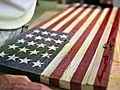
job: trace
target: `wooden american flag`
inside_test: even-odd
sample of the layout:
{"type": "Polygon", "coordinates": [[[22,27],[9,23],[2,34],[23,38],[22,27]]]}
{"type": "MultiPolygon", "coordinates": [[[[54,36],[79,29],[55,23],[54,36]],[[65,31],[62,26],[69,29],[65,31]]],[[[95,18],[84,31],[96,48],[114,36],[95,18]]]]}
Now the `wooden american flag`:
{"type": "MultiPolygon", "coordinates": [[[[39,76],[40,82],[51,85],[59,87],[64,89],[79,90],[106,90],[109,78],[110,70],[111,67],[114,50],[115,43],[118,26],[120,18],[120,9],[118,8],[102,8],[98,6],[93,5],[81,4],[75,3],[77,4],[72,4],[67,8],[63,10],[60,12],[37,26],[37,28],[40,28],[54,31],[63,33],[67,33],[71,35],[69,36],[68,34],[70,40],[69,42],[63,45],[59,52],[55,55],[50,62],[40,73],[35,71],[32,73],[39,74],[39,76]],[[72,37],[70,36],[73,35],[72,37]]],[[[42,67],[42,65],[38,61],[40,67],[42,67]]],[[[32,65],[34,64],[33,68],[35,65],[35,61],[32,65]]]]}

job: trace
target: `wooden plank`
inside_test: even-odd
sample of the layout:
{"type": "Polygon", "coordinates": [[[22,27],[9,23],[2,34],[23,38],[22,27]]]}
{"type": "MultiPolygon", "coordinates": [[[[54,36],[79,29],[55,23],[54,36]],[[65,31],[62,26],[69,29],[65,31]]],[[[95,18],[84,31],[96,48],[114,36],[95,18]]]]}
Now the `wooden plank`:
{"type": "MultiPolygon", "coordinates": [[[[108,88],[109,90],[110,88],[108,88]]],[[[109,87],[109,86],[108,86],[109,87]]]]}
{"type": "MultiPolygon", "coordinates": [[[[82,81],[83,80],[84,76],[89,65],[90,63],[91,65],[91,61],[93,57],[97,47],[98,47],[98,45],[103,33],[105,32],[104,29],[105,31],[105,27],[108,21],[109,17],[111,13],[111,11],[110,9],[107,13],[107,15],[102,19],[101,20],[102,23],[100,24],[98,28],[95,28],[94,27],[95,31],[92,32],[95,32],[96,30],[97,29],[98,31],[95,35],[95,36],[92,40],[92,41],[89,46],[88,50],[86,52],[86,54],[85,54],[81,63],[78,67],[78,69],[76,70],[76,74],[75,72],[76,76],[75,78],[75,75],[74,75],[73,79],[74,81],[72,82],[76,82],[80,84],[82,81]],[[82,77],[83,77],[83,78],[80,79],[82,80],[77,80],[77,78],[76,77],[79,77],[79,78],[82,77]],[[82,68],[82,64],[83,66],[85,68],[82,68]],[[77,71],[79,71],[80,69],[81,73],[77,71]]],[[[78,86],[77,88],[82,88],[80,87],[78,86]]],[[[88,81],[86,85],[88,84],[89,85],[88,81]]],[[[101,58],[97,59],[100,60],[100,59],[101,58]]],[[[96,65],[99,66],[99,64],[96,65]]],[[[75,88],[75,86],[72,87],[75,88]]],[[[84,89],[84,88],[81,89],[85,90],[84,89]]],[[[91,74],[90,76],[92,77],[91,74]]],[[[91,36],[93,36],[92,34],[91,36]]],[[[109,33],[108,34],[109,36],[109,33]]]]}
{"type": "Polygon", "coordinates": [[[43,27],[43,29],[47,27],[52,24],[54,22],[56,21],[71,11],[75,9],[74,7],[80,6],[79,5],[81,4],[75,4],[73,8],[71,5],[72,8],[69,8],[69,7],[58,14],[48,20],[50,20],[50,22],[47,21],[46,24],[44,21],[44,25],[41,25],[43,26],[39,25],[38,24],[39,28],[41,26],[42,29],[43,27]],[[56,17],[56,18],[55,19],[55,17],[56,17]],[[52,20],[51,21],[51,19],[52,19],[52,20]],[[52,23],[51,23],[51,22],[52,22],[52,23]]]}
{"type": "MultiPolygon", "coordinates": [[[[106,88],[107,83],[106,80],[108,80],[109,77],[108,77],[110,73],[111,66],[113,57],[114,50],[116,34],[117,34],[119,21],[119,9],[118,9],[116,14],[115,17],[111,30],[110,35],[108,39],[107,44],[108,45],[110,49],[107,48],[104,52],[100,67],[99,68],[96,79],[94,83],[96,83],[94,84],[99,86],[100,85],[106,88]]],[[[95,90],[99,89],[97,87],[96,86],[95,90]]]]}
{"type": "Polygon", "coordinates": [[[28,30],[32,29],[33,28],[39,24],[46,20],[49,20],[47,19],[52,17],[52,16],[57,14],[59,12],[55,11],[46,11],[46,12],[42,14],[39,18],[29,25],[28,30]],[[45,19],[45,17],[46,17],[46,18],[45,19]]]}
{"type": "Polygon", "coordinates": [[[117,35],[115,46],[114,53],[113,60],[117,60],[115,61],[120,62],[120,17],[119,19],[119,25],[117,35]]]}
{"type": "MultiPolygon", "coordinates": [[[[46,68],[42,74],[41,78],[42,82],[46,82],[49,83],[49,79],[46,77],[48,77],[52,74],[50,73],[53,72],[53,71],[62,60],[68,52],[73,46],[77,41],[82,34],[85,30],[87,27],[84,26],[90,26],[88,25],[92,22],[85,22],[82,27],[81,25],[81,28],[77,27],[76,27],[75,31],[76,29],[76,33],[75,34],[70,41],[70,44],[64,47],[62,51],[61,50],[60,55],[56,56],[53,62],[54,63],[49,64],[48,68],[46,68]],[[54,66],[52,65],[55,64],[54,66]],[[61,55],[63,56],[60,56],[61,55]]],[[[92,21],[94,18],[91,16],[88,20],[88,21],[92,21]]],[[[84,16],[87,15],[89,13],[84,13],[84,15],[82,14],[81,17],[83,15],[84,16]]],[[[89,12],[89,10],[92,10],[88,8],[86,11],[87,12],[89,12]]],[[[69,32],[66,30],[70,30],[68,29],[65,30],[66,33],[66,31],[69,32]]],[[[81,21],[83,22],[82,19],[81,21]]],[[[82,25],[82,23],[80,24],[82,25]]],[[[84,18],[83,19],[84,21],[84,18]]]]}
{"type": "MultiPolygon", "coordinates": [[[[105,49],[102,47],[100,47],[105,45],[107,41],[111,30],[112,24],[110,25],[110,21],[111,22],[113,23],[114,21],[116,10],[113,10],[112,14],[111,15],[107,24],[105,28],[105,33],[104,31],[103,36],[100,41],[99,45],[93,58],[94,64],[91,66],[93,66],[89,72],[90,72],[90,74],[88,80],[88,84],[92,85],[94,83],[95,77],[96,77],[95,72],[97,73],[97,70],[99,67],[98,63],[99,65],[101,61],[98,59],[102,58],[102,55],[104,55],[100,53],[103,53],[105,49]],[[93,72],[94,70],[94,74],[93,72]],[[95,71],[95,69],[96,69],[96,70],[95,71]],[[92,70],[92,71],[91,72],[91,70],[92,70]],[[93,78],[94,78],[94,79],[93,80],[93,78]]],[[[92,63],[91,62],[91,64],[92,64],[92,63]]],[[[89,69],[90,69],[90,68],[89,67],[89,69]]]]}
{"type": "MultiPolygon", "coordinates": [[[[70,67],[68,66],[70,63],[72,63],[72,59],[74,59],[75,55],[77,54],[77,52],[82,44],[82,42],[81,43],[77,43],[80,42],[80,38],[82,38],[83,34],[82,35],[79,39],[74,45],[73,48],[69,51],[69,54],[67,56],[65,56],[65,58],[62,60],[62,62],[58,65],[57,69],[55,70],[55,72],[53,72],[53,77],[52,78],[55,77],[56,78],[56,75],[58,79],[64,74],[65,76],[66,77],[66,75],[67,75],[67,77],[69,77],[69,75],[71,75],[72,76],[72,73],[74,72],[71,67],[71,69],[69,68],[72,71],[72,73],[68,75],[68,74],[66,74],[62,72],[65,72],[65,69],[67,69],[67,67],[70,67]],[[62,71],[60,67],[62,66],[64,68],[62,71]],[[57,74],[59,72],[59,75],[57,74]],[[78,44],[80,44],[78,45],[78,44]],[[80,45],[80,46],[79,46],[80,45]],[[68,58],[69,58],[69,59],[68,58]],[[55,75],[55,76],[54,75],[55,75]]],[[[90,18],[93,16],[91,14],[94,10],[91,11],[89,12],[90,13],[85,16],[83,19],[84,20],[86,21],[88,17],[90,18]],[[91,15],[91,17],[89,17],[91,15]]],[[[60,79],[60,84],[62,86],[63,84],[61,83],[63,81],[62,78],[60,79]],[[62,85],[61,84],[62,84],[62,85]]],[[[96,14],[99,13],[99,11],[98,12],[96,12],[96,14]]],[[[67,88],[67,84],[66,84],[66,88],[67,88]]],[[[74,68],[74,65],[73,65],[73,68],[74,68]]],[[[67,81],[67,78],[66,78],[66,81],[67,81]]],[[[70,78],[68,78],[70,80],[70,78]]],[[[84,23],[84,21],[83,22],[84,23]]],[[[52,76],[52,75],[50,77],[52,76]]],[[[81,21],[82,21],[82,20],[81,21]]],[[[85,31],[86,31],[86,30],[85,31]]],[[[77,67],[77,66],[76,66],[77,67]]],[[[75,70],[75,69],[74,69],[75,70]]],[[[64,76],[63,76],[64,77],[64,76]]],[[[59,83],[59,82],[58,83],[59,83]]],[[[63,88],[63,87],[62,87],[63,88]]],[[[64,88],[65,88],[65,87],[64,88]]]]}
{"type": "MultiPolygon", "coordinates": [[[[65,21],[67,20],[63,20],[70,17],[71,17],[71,18],[81,10],[83,8],[76,8],[74,9],[68,13],[58,20],[51,25],[46,28],[46,29],[50,29],[54,27],[61,22],[65,21]]],[[[80,6],[82,6],[81,4],[80,6]]],[[[58,28],[57,27],[57,29],[58,29],[58,28]]],[[[55,30],[56,30],[56,29],[55,28],[55,30]]]]}

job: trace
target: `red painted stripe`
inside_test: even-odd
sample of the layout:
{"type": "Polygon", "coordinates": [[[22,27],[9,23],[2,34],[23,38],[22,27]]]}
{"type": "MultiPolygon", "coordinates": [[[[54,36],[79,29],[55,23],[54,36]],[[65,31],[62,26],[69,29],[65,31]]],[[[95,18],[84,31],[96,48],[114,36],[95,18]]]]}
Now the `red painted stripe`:
{"type": "Polygon", "coordinates": [[[78,67],[71,80],[71,90],[81,90],[81,83],[89,66],[89,64],[90,64],[96,50],[98,45],[103,33],[108,21],[112,10],[110,9],[106,16],[99,29],[97,33],[92,41],[92,42],[89,47],[84,56],[81,62],[78,67]]]}
{"type": "Polygon", "coordinates": [[[113,24],[109,38],[107,43],[108,47],[104,52],[102,60],[98,71],[96,79],[94,85],[95,83],[95,88],[93,89],[98,90],[102,90],[98,88],[100,87],[99,86],[103,87],[104,89],[105,90],[106,90],[109,78],[109,77],[111,66],[112,62],[111,64],[113,57],[114,49],[116,37],[117,32],[120,18],[120,14],[119,16],[120,12],[120,10],[118,10],[113,24]],[[109,46],[110,44],[110,42],[113,46],[111,50],[109,46]]]}
{"type": "MultiPolygon", "coordinates": [[[[68,66],[71,62],[77,52],[82,45],[82,44],[89,34],[94,25],[98,19],[101,13],[101,11],[96,18],[95,16],[95,18],[91,24],[90,24],[82,35],[79,39],[74,45],[73,47],[64,58],[61,62],[56,68],[53,72],[50,77],[50,81],[49,79],[51,85],[55,84],[53,85],[58,86],[59,86],[59,81],[60,77],[61,77],[68,66]]],[[[92,11],[87,14],[89,15],[85,15],[87,16],[82,19],[84,20],[80,20],[82,21],[78,23],[85,22],[86,21],[89,16],[90,16],[93,11],[94,13],[94,9],[92,10],[90,10],[92,11]]],[[[76,29],[76,31],[80,28],[78,27],[74,29],[76,29]]],[[[82,25],[83,24],[79,25],[82,26],[82,25]]]]}
{"type": "MultiPolygon", "coordinates": [[[[73,10],[68,13],[58,20],[48,27],[45,29],[49,29],[48,30],[53,28],[62,21],[67,18],[70,14],[74,13],[77,9],[80,9],[78,8],[74,8],[73,10]]],[[[81,7],[83,5],[78,6],[81,7]]]]}
{"type": "Polygon", "coordinates": [[[43,25],[50,21],[51,20],[55,18],[59,15],[63,13],[70,8],[76,4],[71,4],[70,6],[65,9],[64,9],[58,13],[54,15],[48,19],[44,21],[36,26],[35,27],[39,28],[43,25]]]}
{"type": "Polygon", "coordinates": [[[88,18],[96,8],[95,6],[82,20],[78,22],[78,24],[72,29],[70,33],[73,34],[75,34],[77,30],[81,27],[88,18]]]}
{"type": "Polygon", "coordinates": [[[76,20],[86,9],[86,8],[90,7],[88,5],[87,7],[83,7],[85,8],[78,13],[78,14],[65,24],[57,31],[63,32],[74,20],[76,20]]]}

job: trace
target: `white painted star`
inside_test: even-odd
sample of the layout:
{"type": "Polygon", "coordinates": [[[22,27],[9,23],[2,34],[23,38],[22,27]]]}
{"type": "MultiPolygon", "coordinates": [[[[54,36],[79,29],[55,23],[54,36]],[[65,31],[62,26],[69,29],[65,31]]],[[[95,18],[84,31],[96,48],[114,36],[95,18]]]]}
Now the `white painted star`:
{"type": "Polygon", "coordinates": [[[0,56],[3,57],[6,55],[4,51],[0,53],[0,56]]]}
{"type": "Polygon", "coordinates": [[[51,36],[57,36],[57,34],[56,33],[52,33],[51,36]]]}
{"type": "Polygon", "coordinates": [[[27,50],[30,50],[25,47],[22,48],[19,48],[20,52],[25,52],[25,54],[27,50]]]}
{"type": "Polygon", "coordinates": [[[36,43],[32,41],[27,43],[29,44],[27,45],[33,45],[33,47],[36,43]]]}
{"type": "Polygon", "coordinates": [[[31,52],[30,55],[34,54],[38,55],[36,54],[40,51],[32,50],[34,51],[29,51],[31,52]]]}
{"type": "Polygon", "coordinates": [[[34,38],[36,39],[34,40],[38,40],[39,39],[40,40],[44,37],[38,36],[34,38]]]}
{"type": "Polygon", "coordinates": [[[30,34],[26,34],[26,37],[32,38],[34,35],[30,34]]]}
{"type": "Polygon", "coordinates": [[[53,45],[48,47],[49,49],[50,50],[54,50],[55,52],[58,47],[56,47],[53,45]]]}
{"type": "Polygon", "coordinates": [[[42,57],[44,57],[51,58],[49,57],[53,54],[48,54],[47,52],[43,54],[42,53],[42,57]]]}
{"type": "Polygon", "coordinates": [[[40,31],[37,29],[32,32],[36,33],[39,33],[40,31]]]}
{"type": "Polygon", "coordinates": [[[40,43],[42,44],[38,44],[38,49],[40,47],[44,48],[46,45],[47,44],[40,43]]]}
{"type": "Polygon", "coordinates": [[[9,57],[7,60],[7,61],[12,60],[14,61],[18,58],[20,57],[16,57],[15,54],[11,56],[7,56],[9,57]]]}
{"type": "Polygon", "coordinates": [[[51,41],[52,39],[48,37],[49,38],[45,38],[45,41],[51,41]]]}
{"type": "Polygon", "coordinates": [[[67,38],[68,36],[64,34],[59,36],[62,38],[68,39],[67,38]]]}
{"type": "Polygon", "coordinates": [[[19,39],[17,43],[24,43],[26,41],[24,39],[20,39],[20,41],[19,39]]]}
{"type": "Polygon", "coordinates": [[[20,61],[20,63],[24,63],[28,64],[28,61],[31,61],[31,59],[23,58],[25,59],[19,59],[20,61]]]}
{"type": "Polygon", "coordinates": [[[62,42],[59,38],[58,40],[54,40],[56,44],[57,43],[62,44],[63,40],[62,42]]]}
{"type": "Polygon", "coordinates": [[[16,46],[14,43],[13,45],[9,45],[9,49],[14,49],[14,50],[18,47],[20,46],[16,46]]]}
{"type": "Polygon", "coordinates": [[[33,62],[34,65],[31,67],[40,67],[45,63],[42,63],[38,60],[37,62],[33,62]]]}
{"type": "Polygon", "coordinates": [[[48,35],[49,32],[45,31],[41,33],[43,34],[41,35],[48,35]]]}

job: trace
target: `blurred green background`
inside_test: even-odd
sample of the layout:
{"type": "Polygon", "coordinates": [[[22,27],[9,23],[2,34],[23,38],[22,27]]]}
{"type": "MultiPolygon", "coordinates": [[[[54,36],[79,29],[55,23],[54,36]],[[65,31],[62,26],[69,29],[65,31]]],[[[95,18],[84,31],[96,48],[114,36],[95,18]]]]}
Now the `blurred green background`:
{"type": "Polygon", "coordinates": [[[57,2],[57,0],[38,0],[38,3],[37,3],[35,12],[33,17],[29,23],[31,23],[43,14],[44,12],[49,11],[58,11],[60,9],[53,8],[54,4],[58,3],[57,2]]]}

